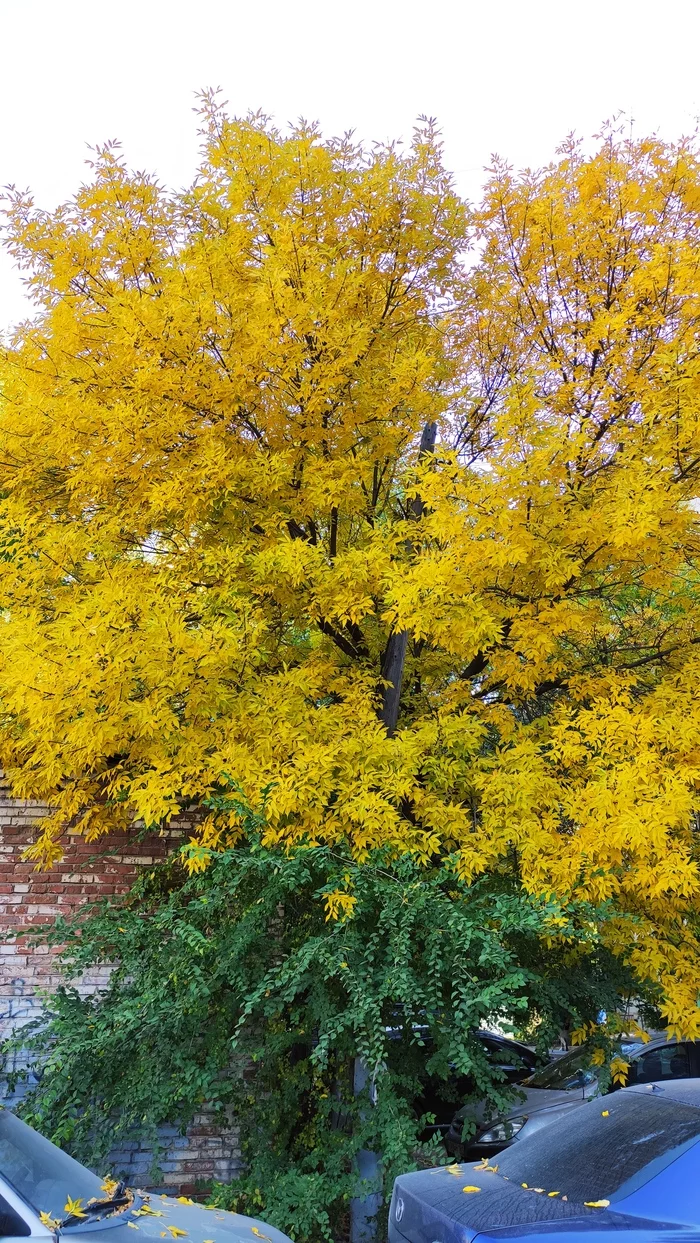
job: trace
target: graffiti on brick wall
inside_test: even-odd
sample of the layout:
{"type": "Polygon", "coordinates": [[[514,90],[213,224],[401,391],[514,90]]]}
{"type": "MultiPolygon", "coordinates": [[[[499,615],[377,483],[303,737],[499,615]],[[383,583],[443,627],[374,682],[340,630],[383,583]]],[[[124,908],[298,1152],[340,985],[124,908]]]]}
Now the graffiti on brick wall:
{"type": "MultiPolygon", "coordinates": [[[[45,946],[31,946],[26,935],[27,929],[51,922],[60,913],[67,916],[80,905],[127,890],[140,866],[147,866],[165,855],[192,827],[185,818],[174,824],[167,835],[144,838],[137,828],[126,837],[106,836],[96,847],[75,834],[64,838],[64,859],[47,871],[37,872],[22,854],[32,839],[35,822],[47,809],[12,798],[0,781],[0,1023],[0,1039],[42,1015],[39,992],[51,992],[60,982],[55,957],[45,946]]],[[[162,1126],[158,1141],[159,1184],[189,1194],[206,1182],[232,1180],[241,1168],[237,1128],[231,1116],[221,1125],[205,1109],[184,1134],[175,1126],[162,1126]]],[[[154,1152],[149,1145],[135,1138],[110,1155],[111,1170],[134,1185],[152,1184],[154,1152]]],[[[9,1056],[5,1070],[8,1076],[24,1070],[28,1076],[12,1095],[7,1093],[7,1079],[0,1084],[5,1106],[13,1107],[41,1073],[39,1066],[31,1067],[21,1050],[9,1056]]],[[[84,977],[76,986],[86,994],[105,986],[109,969],[102,969],[84,977]]]]}

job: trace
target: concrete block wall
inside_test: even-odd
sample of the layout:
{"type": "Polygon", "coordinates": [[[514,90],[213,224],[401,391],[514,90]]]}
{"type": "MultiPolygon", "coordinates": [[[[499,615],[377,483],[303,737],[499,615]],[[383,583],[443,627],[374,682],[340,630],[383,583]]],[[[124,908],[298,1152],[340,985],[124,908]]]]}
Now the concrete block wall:
{"type": "MultiPolygon", "coordinates": [[[[64,859],[48,871],[38,871],[21,856],[34,837],[36,820],[47,812],[44,807],[13,798],[0,774],[0,935],[0,1041],[13,1030],[41,1013],[40,992],[55,990],[60,980],[55,954],[45,946],[31,947],[27,934],[30,928],[53,921],[60,914],[67,915],[79,905],[126,891],[139,869],[161,859],[192,827],[186,816],[174,823],[166,835],[151,835],[143,839],[136,826],[127,833],[105,837],[88,844],[78,834],[64,837],[64,859]]],[[[163,1127],[159,1136],[161,1185],[192,1195],[200,1183],[234,1179],[241,1167],[236,1121],[230,1117],[224,1126],[216,1126],[206,1111],[195,1119],[184,1136],[174,1127],[163,1127]]],[[[134,1141],[111,1155],[112,1170],[137,1186],[151,1180],[153,1154],[147,1145],[134,1141]]],[[[109,971],[102,969],[83,977],[78,986],[87,993],[104,986],[109,971]]],[[[5,1093],[5,1104],[12,1104],[5,1093]]]]}

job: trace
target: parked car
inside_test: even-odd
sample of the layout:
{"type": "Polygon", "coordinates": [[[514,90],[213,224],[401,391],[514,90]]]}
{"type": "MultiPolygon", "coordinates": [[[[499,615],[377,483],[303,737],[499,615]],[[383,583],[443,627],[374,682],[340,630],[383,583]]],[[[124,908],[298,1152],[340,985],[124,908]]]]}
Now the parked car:
{"type": "MultiPolygon", "coordinates": [[[[444,1135],[455,1114],[455,1106],[472,1093],[475,1085],[469,1076],[455,1074],[445,1081],[433,1076],[423,1078],[420,1093],[413,1105],[416,1114],[432,1113],[435,1117],[435,1122],[426,1128],[423,1138],[428,1138],[431,1133],[438,1132],[444,1135]]],[[[530,1077],[540,1063],[538,1055],[525,1044],[484,1029],[475,1029],[473,1033],[483,1047],[489,1061],[497,1066],[508,1083],[519,1084],[530,1077]]],[[[428,1029],[423,1035],[428,1051],[431,1046],[428,1029]]]]}
{"type": "Polygon", "coordinates": [[[162,1241],[187,1236],[188,1243],[258,1243],[261,1238],[271,1243],[289,1243],[288,1237],[267,1223],[233,1213],[204,1208],[191,1202],[129,1190],[122,1184],[103,1183],[101,1179],[8,1111],[0,1107],[0,1238],[6,1243],[29,1237],[49,1239],[75,1234],[84,1243],[133,1243],[137,1227],[142,1240],[162,1241]]]}
{"type": "MultiPolygon", "coordinates": [[[[465,1105],[456,1112],[445,1136],[447,1151],[460,1158],[468,1159],[494,1155],[515,1141],[519,1142],[537,1130],[554,1122],[562,1115],[580,1107],[590,1098],[599,1094],[599,1070],[587,1065],[591,1052],[582,1045],[522,1081],[521,1089],[509,1112],[500,1116],[489,1115],[485,1105],[465,1105]],[[466,1118],[476,1122],[476,1132],[463,1143],[462,1136],[466,1118]]],[[[646,1044],[638,1043],[623,1046],[623,1054],[629,1062],[628,1085],[700,1076],[700,1045],[692,1042],[676,1042],[663,1036],[646,1044]]]]}
{"type": "Polygon", "coordinates": [[[630,1239],[630,1243],[697,1243],[700,1235],[700,1078],[635,1085],[608,1097],[588,1101],[572,1116],[567,1114],[503,1152],[492,1166],[484,1161],[402,1175],[396,1179],[390,1208],[389,1243],[489,1243],[507,1239],[509,1243],[557,1243],[575,1236],[601,1243],[630,1239]]]}

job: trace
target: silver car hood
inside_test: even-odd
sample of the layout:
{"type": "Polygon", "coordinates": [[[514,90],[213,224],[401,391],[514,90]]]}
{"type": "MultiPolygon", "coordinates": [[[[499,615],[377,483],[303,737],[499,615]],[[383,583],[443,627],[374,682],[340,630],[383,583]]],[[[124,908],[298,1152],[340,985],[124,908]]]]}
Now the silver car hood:
{"type": "Polygon", "coordinates": [[[288,1237],[277,1229],[260,1220],[217,1209],[208,1209],[198,1204],[184,1204],[173,1198],[155,1195],[143,1196],[145,1204],[119,1215],[73,1227],[60,1236],[65,1239],[74,1237],[82,1243],[134,1243],[139,1243],[136,1230],[143,1243],[167,1243],[182,1238],[185,1243],[289,1243],[288,1237]]]}
{"type": "Polygon", "coordinates": [[[518,1090],[518,1094],[508,1112],[488,1112],[484,1104],[466,1105],[456,1113],[455,1120],[462,1120],[468,1116],[475,1119],[480,1125],[499,1119],[512,1118],[524,1115],[531,1116],[537,1112],[551,1108],[582,1103],[585,1098],[583,1086],[567,1090],[554,1090],[521,1086],[518,1090]]]}

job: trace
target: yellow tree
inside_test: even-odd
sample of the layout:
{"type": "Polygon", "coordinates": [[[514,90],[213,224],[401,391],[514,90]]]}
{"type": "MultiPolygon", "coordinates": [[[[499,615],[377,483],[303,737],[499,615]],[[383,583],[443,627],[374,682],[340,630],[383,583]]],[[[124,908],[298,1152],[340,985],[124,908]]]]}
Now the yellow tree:
{"type": "MultiPolygon", "coordinates": [[[[0,427],[4,623],[0,632],[0,753],[15,791],[54,807],[30,853],[40,862],[58,857],[66,823],[92,837],[132,816],[162,824],[185,803],[201,805],[233,777],[254,804],[266,789],[269,842],[343,842],[360,858],[377,845],[432,861],[450,856],[467,880],[490,869],[515,868],[528,892],[612,901],[605,935],[642,975],[659,982],[670,1022],[700,1033],[695,819],[700,723],[694,692],[697,666],[698,308],[700,175],[691,144],[628,143],[609,133],[590,159],[571,143],[551,169],[521,176],[495,166],[480,210],[469,214],[452,189],[432,127],[419,130],[409,151],[324,141],[313,128],[282,136],[261,117],[233,122],[207,101],[202,165],[188,194],[170,195],[105,148],[76,201],[47,216],[20,194],[8,201],[10,245],[28,274],[39,310],[3,355],[0,427]]],[[[239,831],[233,817],[202,818],[194,862],[239,831]]],[[[352,910],[351,892],[337,895],[335,910],[352,910]]]]}

